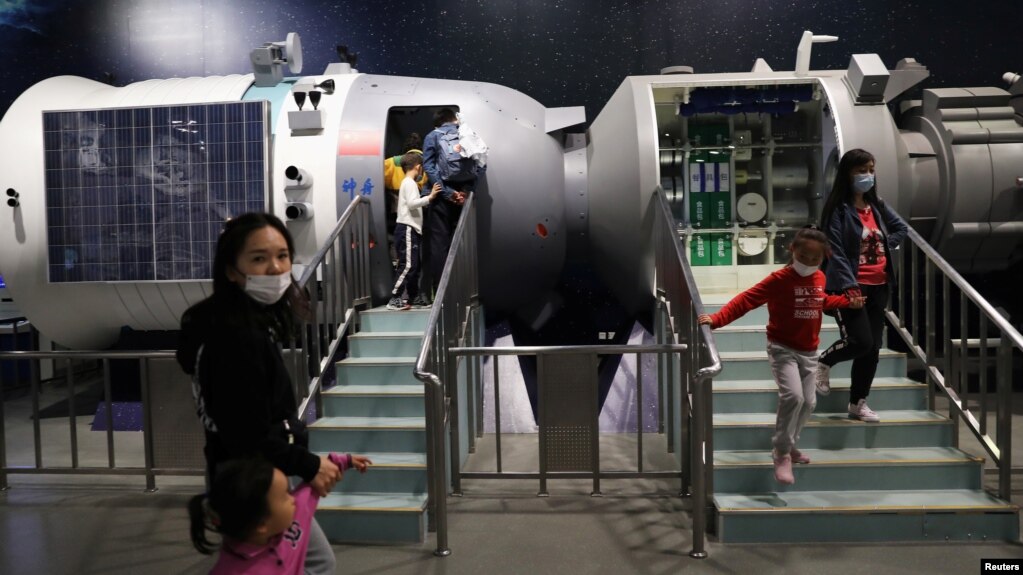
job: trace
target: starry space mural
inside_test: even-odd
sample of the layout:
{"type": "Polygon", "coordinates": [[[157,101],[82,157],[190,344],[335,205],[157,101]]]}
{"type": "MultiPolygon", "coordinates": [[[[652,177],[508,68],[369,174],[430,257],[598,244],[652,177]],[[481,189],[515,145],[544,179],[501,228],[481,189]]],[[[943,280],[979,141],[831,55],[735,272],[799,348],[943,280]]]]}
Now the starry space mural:
{"type": "MultiPolygon", "coordinates": [[[[69,73],[121,86],[146,79],[250,73],[249,51],[266,42],[283,41],[289,31],[301,34],[305,75],[317,75],[336,59],[336,46],[344,45],[357,54],[360,72],[490,82],[520,91],[548,107],[583,105],[591,122],[626,76],[657,73],[666,66],[689,65],[698,73],[747,72],[759,56],[776,70],[792,70],[798,40],[804,30],[840,37],[838,42],[813,46],[812,69],[845,69],[851,54],[877,53],[890,68],[903,57],[913,57],[932,72],[924,86],[1000,86],[1003,72],[1023,73],[1023,56],[1014,43],[1023,15],[1023,2],[1016,0],[903,0],[424,0],[416,3],[387,0],[0,0],[0,47],[5,59],[0,71],[0,114],[34,82],[69,73]]],[[[586,262],[567,263],[557,288],[566,303],[542,329],[535,331],[513,317],[489,318],[488,344],[510,333],[518,345],[552,345],[570,343],[625,343],[636,330],[636,319],[625,312],[586,262]],[[609,342],[597,340],[597,333],[614,334],[609,342]]],[[[601,365],[601,402],[607,397],[618,362],[605,359],[601,365]]],[[[535,362],[520,361],[531,406],[535,409],[535,362]]]]}
{"type": "Polygon", "coordinates": [[[302,35],[306,74],[317,74],[336,58],[335,46],[343,43],[359,54],[359,69],[371,73],[485,81],[512,87],[549,106],[585,105],[590,121],[626,75],[655,74],[665,66],[686,64],[701,72],[747,71],[760,56],[776,69],[791,69],[802,30],[840,36],[839,42],[814,46],[813,68],[845,68],[851,53],[877,52],[890,67],[903,57],[914,57],[932,70],[929,86],[997,86],[1003,72],[1023,70],[1023,59],[1010,43],[1023,19],[1023,3],[1003,0],[979,0],[968,5],[952,0],[681,0],[675,1],[565,0],[428,0],[421,2],[296,0],[1,0],[0,5],[0,41],[5,58],[0,85],[0,112],[34,82],[58,74],[75,74],[121,85],[152,78],[249,72],[248,50],[265,42],[283,40],[289,30],[302,35]]]}

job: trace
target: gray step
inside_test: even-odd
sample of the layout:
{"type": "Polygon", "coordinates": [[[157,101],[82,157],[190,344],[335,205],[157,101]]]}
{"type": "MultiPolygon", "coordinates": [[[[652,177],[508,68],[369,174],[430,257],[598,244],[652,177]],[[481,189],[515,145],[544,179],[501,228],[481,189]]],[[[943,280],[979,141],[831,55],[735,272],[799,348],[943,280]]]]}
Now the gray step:
{"type": "Polygon", "coordinates": [[[320,452],[345,452],[362,453],[366,452],[413,453],[426,452],[425,417],[324,417],[309,425],[309,450],[320,452]]]}
{"type": "Polygon", "coordinates": [[[951,447],[920,447],[914,448],[840,449],[833,450],[803,449],[803,453],[811,458],[811,463],[794,465],[796,484],[788,486],[779,484],[774,479],[773,461],[770,451],[715,451],[714,488],[716,493],[751,493],[813,491],[982,489],[983,460],[951,447]]]}
{"type": "Polygon", "coordinates": [[[361,453],[373,462],[364,474],[352,469],[345,472],[341,481],[336,484],[333,492],[342,493],[360,493],[364,492],[418,494],[427,492],[427,476],[426,457],[424,453],[361,453]]]}
{"type": "Polygon", "coordinates": [[[332,493],[320,500],[316,514],[316,519],[329,540],[336,543],[419,543],[425,539],[427,494],[359,493],[332,493]]]}
{"type": "Polygon", "coordinates": [[[356,358],[350,357],[336,363],[337,384],[343,385],[423,385],[414,376],[415,358],[407,357],[386,357],[356,358]]]}
{"type": "Polygon", "coordinates": [[[422,334],[426,328],[431,309],[388,310],[384,307],[380,307],[369,310],[360,313],[361,332],[408,332],[422,334]]]}
{"type": "MultiPolygon", "coordinates": [[[[815,413],[802,431],[799,449],[875,448],[880,447],[951,447],[952,435],[952,421],[937,413],[925,411],[880,411],[881,423],[867,423],[849,419],[846,412],[834,413],[815,413]]],[[[713,414],[713,444],[715,451],[744,450],[770,450],[775,421],[775,413],[740,413],[736,414],[713,414]]]]}
{"type": "Polygon", "coordinates": [[[1018,508],[979,490],[902,490],[898,491],[809,491],[782,493],[770,492],[755,494],[717,494],[714,498],[717,515],[719,541],[727,543],[782,542],[813,542],[946,541],[1019,540],[1018,508]]]}
{"type": "Polygon", "coordinates": [[[398,332],[362,332],[352,335],[348,340],[351,357],[361,358],[376,357],[409,357],[414,358],[418,356],[422,343],[423,337],[422,333],[398,332]]]}
{"type": "Polygon", "coordinates": [[[322,393],[324,415],[330,417],[422,417],[424,413],[424,388],[422,383],[415,385],[341,385],[332,387],[322,393]]]}
{"type": "MultiPolygon", "coordinates": [[[[723,365],[722,371],[714,380],[769,380],[774,378],[768,361],[766,349],[757,351],[724,352],[720,353],[723,365]]],[[[880,353],[876,377],[901,377],[906,375],[906,359],[904,354],[884,349],[880,353]]],[[[840,362],[831,368],[831,377],[838,378],[848,378],[852,361],[840,362]]]]}
{"type": "MultiPolygon", "coordinates": [[[[766,349],[767,344],[766,331],[766,325],[731,325],[714,330],[715,342],[720,352],[729,351],[760,351],[766,349]]],[[[840,338],[840,332],[838,326],[832,323],[823,325],[819,335],[819,342],[818,349],[823,351],[840,338]]]]}
{"type": "MultiPolygon", "coordinates": [[[[774,380],[717,380],[713,382],[713,404],[715,413],[741,413],[772,412],[776,411],[778,394],[774,380]]],[[[915,382],[907,378],[895,377],[878,377],[873,382],[869,398],[871,408],[885,410],[926,410],[927,392],[926,385],[915,382]]],[[[817,395],[817,412],[840,412],[848,408],[850,379],[831,379],[832,392],[827,396],[817,395]]]]}

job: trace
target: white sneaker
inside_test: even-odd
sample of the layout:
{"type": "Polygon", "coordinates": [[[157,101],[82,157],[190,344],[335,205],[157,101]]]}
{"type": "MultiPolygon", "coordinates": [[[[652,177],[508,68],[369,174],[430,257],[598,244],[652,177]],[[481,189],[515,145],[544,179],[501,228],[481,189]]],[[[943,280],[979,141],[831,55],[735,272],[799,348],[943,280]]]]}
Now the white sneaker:
{"type": "Polygon", "coordinates": [[[823,396],[829,395],[831,390],[830,385],[830,372],[831,366],[822,363],[818,363],[816,374],[816,385],[817,393],[823,396]]]}
{"type": "Polygon", "coordinates": [[[879,422],[880,420],[879,415],[867,406],[865,399],[860,399],[857,404],[849,404],[848,410],[850,418],[859,420],[865,422],[879,422]]]}

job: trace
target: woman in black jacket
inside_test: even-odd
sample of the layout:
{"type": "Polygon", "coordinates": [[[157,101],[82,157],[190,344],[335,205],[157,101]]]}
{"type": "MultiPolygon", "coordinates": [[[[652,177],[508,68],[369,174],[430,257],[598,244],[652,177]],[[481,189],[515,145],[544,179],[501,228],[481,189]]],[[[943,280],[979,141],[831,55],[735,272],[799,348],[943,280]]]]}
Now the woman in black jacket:
{"type": "MultiPolygon", "coordinates": [[[[309,452],[304,423],[298,418],[294,390],[277,344],[288,339],[294,328],[294,313],[299,297],[290,275],[294,250],[292,238],[279,219],[269,214],[249,213],[228,221],[218,240],[213,269],[214,294],[184,312],[176,360],[192,378],[197,411],[205,429],[208,480],[215,476],[217,465],[232,458],[262,456],[289,476],[301,478],[323,497],[341,477],[340,469],[326,457],[309,452]]],[[[334,555],[324,535],[314,520],[311,530],[306,572],[334,572],[334,555]]]]}
{"type": "Polygon", "coordinates": [[[876,189],[874,156],[863,149],[853,149],[844,154],[839,163],[838,172],[822,213],[821,226],[829,238],[832,254],[826,262],[826,292],[831,293],[844,293],[850,298],[865,298],[864,306],[860,309],[846,308],[835,311],[842,338],[827,349],[819,358],[816,387],[821,395],[830,394],[830,368],[839,362],[852,360],[849,418],[877,423],[881,419],[866,403],[878,363],[884,325],[884,312],[890,297],[891,286],[895,278],[890,251],[898,247],[907,232],[907,225],[889,206],[879,199],[876,189]]]}

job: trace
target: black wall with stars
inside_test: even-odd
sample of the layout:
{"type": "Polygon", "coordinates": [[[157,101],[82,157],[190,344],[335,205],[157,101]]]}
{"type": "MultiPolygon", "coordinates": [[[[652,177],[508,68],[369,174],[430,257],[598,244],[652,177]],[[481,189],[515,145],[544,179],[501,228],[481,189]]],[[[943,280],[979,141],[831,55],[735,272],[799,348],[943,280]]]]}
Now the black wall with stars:
{"type": "Polygon", "coordinates": [[[840,36],[839,42],[814,46],[813,68],[845,68],[852,53],[876,52],[891,68],[901,57],[914,57],[932,70],[927,86],[998,86],[1005,71],[1023,72],[1023,52],[1014,45],[1023,16],[1023,2],[1012,0],[910,0],[678,0],[673,2],[600,0],[423,0],[418,2],[295,0],[25,0],[0,3],[0,46],[5,59],[0,71],[0,112],[31,84],[54,75],[71,74],[124,84],[145,79],[249,72],[248,51],[264,42],[283,40],[289,31],[299,32],[304,43],[305,74],[317,74],[336,59],[334,45],[346,44],[359,54],[359,70],[372,73],[486,81],[514,88],[549,106],[585,105],[591,121],[626,75],[657,73],[664,66],[686,64],[701,72],[748,71],[758,56],[777,69],[793,68],[796,45],[803,30],[840,36]]]}

